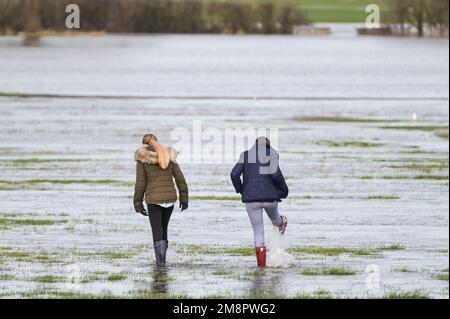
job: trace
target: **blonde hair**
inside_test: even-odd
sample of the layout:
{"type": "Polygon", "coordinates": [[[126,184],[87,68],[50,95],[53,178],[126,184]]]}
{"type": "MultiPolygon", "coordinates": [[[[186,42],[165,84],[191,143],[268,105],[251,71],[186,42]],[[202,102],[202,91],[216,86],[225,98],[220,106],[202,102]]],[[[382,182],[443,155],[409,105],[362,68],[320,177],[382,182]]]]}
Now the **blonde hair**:
{"type": "Polygon", "coordinates": [[[157,142],[157,139],[155,135],[153,134],[146,134],[143,136],[142,143],[143,144],[149,145],[151,140],[156,140],[157,142]]]}

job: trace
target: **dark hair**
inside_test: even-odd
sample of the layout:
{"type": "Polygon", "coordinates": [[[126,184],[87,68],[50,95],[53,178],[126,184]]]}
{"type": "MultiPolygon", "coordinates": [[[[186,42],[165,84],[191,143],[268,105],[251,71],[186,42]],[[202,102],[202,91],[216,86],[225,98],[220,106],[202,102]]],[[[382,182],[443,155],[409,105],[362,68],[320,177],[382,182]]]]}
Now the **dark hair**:
{"type": "Polygon", "coordinates": [[[256,140],[256,144],[264,144],[270,146],[270,140],[266,137],[258,137],[256,140]]]}

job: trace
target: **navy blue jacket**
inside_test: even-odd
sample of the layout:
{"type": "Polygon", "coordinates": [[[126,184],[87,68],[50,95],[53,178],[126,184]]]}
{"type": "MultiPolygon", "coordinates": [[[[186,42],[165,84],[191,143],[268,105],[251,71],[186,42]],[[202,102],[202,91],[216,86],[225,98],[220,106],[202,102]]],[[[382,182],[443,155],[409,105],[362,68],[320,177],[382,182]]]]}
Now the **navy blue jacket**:
{"type": "Polygon", "coordinates": [[[277,152],[268,145],[262,144],[255,144],[251,149],[241,154],[240,159],[231,172],[231,179],[237,193],[241,194],[243,203],[256,202],[268,202],[279,201],[288,197],[289,191],[283,175],[278,164],[279,156],[277,152]],[[243,180],[240,179],[243,174],[243,180]]]}

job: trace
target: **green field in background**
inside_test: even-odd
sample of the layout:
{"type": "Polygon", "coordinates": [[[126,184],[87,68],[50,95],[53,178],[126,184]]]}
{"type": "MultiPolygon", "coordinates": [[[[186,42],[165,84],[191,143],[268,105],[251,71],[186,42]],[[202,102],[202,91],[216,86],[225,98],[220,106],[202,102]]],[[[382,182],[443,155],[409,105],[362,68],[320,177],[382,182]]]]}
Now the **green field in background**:
{"type": "MultiPolygon", "coordinates": [[[[274,0],[270,1],[266,0],[238,0],[238,2],[256,4],[272,2],[280,6],[289,4],[290,5],[296,6],[304,10],[311,22],[323,22],[346,23],[364,23],[367,15],[365,9],[368,4],[376,3],[380,4],[384,1],[376,0],[296,0],[274,0]]],[[[231,2],[237,2],[233,0],[228,0],[231,2]]]]}

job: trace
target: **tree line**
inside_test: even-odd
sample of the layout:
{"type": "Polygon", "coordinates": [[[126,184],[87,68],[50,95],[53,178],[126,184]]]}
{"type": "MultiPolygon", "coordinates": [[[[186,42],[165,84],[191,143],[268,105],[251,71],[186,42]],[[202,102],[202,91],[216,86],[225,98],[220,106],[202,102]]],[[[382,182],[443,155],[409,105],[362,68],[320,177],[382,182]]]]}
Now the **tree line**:
{"type": "Polygon", "coordinates": [[[388,8],[388,19],[387,23],[395,25],[399,27],[399,33],[402,35],[406,35],[413,29],[417,32],[417,36],[423,37],[426,33],[439,35],[443,36],[448,35],[449,19],[449,0],[387,0],[386,4],[388,8]]]}
{"type": "Polygon", "coordinates": [[[65,30],[65,6],[71,3],[79,4],[81,15],[81,31],[102,31],[122,33],[231,33],[290,34],[294,25],[307,23],[307,19],[302,10],[293,6],[279,6],[270,1],[253,5],[240,2],[226,1],[162,0],[20,0],[0,0],[0,33],[10,32],[33,31],[40,29],[65,30]]]}

